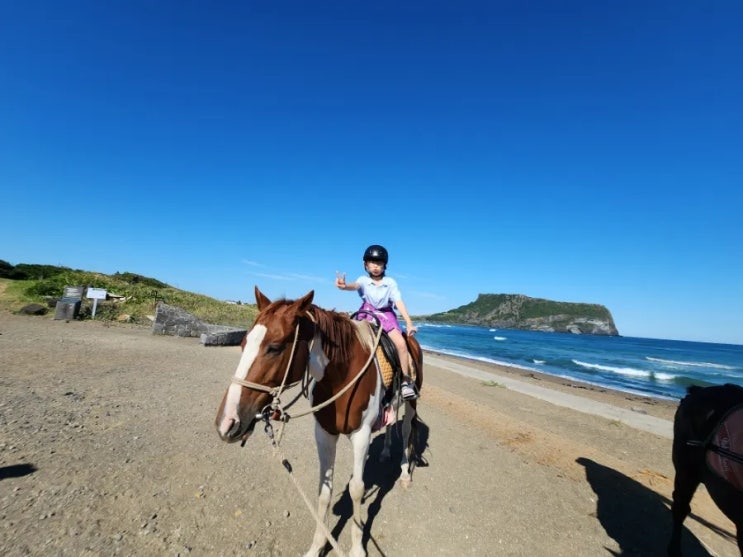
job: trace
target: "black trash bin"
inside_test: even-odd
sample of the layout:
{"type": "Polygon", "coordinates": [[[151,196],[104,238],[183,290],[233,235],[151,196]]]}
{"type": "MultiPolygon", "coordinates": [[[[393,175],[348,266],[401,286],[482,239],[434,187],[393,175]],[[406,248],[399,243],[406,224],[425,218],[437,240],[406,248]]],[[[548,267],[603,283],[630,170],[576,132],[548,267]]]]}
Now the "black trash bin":
{"type": "Polygon", "coordinates": [[[65,320],[76,319],[80,312],[81,304],[85,286],[68,286],[64,288],[63,297],[56,302],[54,320],[65,320]]]}

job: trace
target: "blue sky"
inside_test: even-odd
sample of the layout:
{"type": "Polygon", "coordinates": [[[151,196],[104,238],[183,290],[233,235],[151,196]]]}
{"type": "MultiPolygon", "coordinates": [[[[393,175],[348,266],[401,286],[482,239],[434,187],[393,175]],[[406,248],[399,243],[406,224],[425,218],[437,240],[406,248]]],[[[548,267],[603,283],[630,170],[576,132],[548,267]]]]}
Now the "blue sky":
{"type": "Polygon", "coordinates": [[[419,315],[451,309],[475,300],[479,293],[514,293],[563,301],[598,303],[608,306],[622,335],[743,344],[743,69],[743,3],[731,2],[439,2],[269,1],[2,2],[0,15],[0,258],[9,262],[53,264],[108,273],[131,271],[214,297],[252,302],[255,284],[271,298],[301,296],[313,288],[317,305],[330,309],[356,310],[358,296],[334,288],[335,271],[357,278],[365,246],[379,242],[390,250],[389,274],[398,280],[410,313],[419,315]]]}

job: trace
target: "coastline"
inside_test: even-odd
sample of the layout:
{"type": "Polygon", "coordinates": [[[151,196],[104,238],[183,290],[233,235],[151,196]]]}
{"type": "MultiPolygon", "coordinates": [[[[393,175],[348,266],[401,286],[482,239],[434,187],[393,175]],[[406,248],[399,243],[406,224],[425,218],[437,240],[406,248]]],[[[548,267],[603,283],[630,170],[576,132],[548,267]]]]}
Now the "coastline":
{"type": "MultiPolygon", "coordinates": [[[[3,370],[5,420],[0,420],[0,468],[9,487],[2,499],[5,528],[0,529],[0,553],[8,556],[51,553],[239,555],[298,554],[310,542],[314,526],[277,456],[291,459],[294,481],[307,493],[317,490],[317,455],[312,418],[292,420],[283,437],[281,454],[259,430],[244,447],[222,443],[214,432],[214,414],[240,358],[239,347],[205,347],[197,339],[152,334],[149,327],[114,323],[65,321],[0,313],[0,366],[3,370]],[[40,519],[46,535],[38,537],[40,519]]],[[[417,406],[424,460],[416,469],[412,490],[398,487],[395,467],[380,461],[384,435],[373,438],[365,479],[369,555],[459,555],[465,538],[469,555],[553,555],[557,557],[593,557],[600,554],[662,555],[667,541],[668,505],[673,489],[672,440],[586,411],[595,400],[639,418],[669,418],[675,405],[501,366],[425,351],[422,396],[417,406]],[[567,406],[530,395],[523,387],[565,396],[567,406]],[[407,522],[398,518],[412,509],[434,509],[424,520],[407,522]]],[[[695,520],[687,520],[689,555],[737,556],[733,527],[701,488],[693,501],[695,520]]],[[[352,464],[349,442],[339,443],[334,510],[330,523],[343,547],[349,547],[351,515],[343,487],[352,464]]]]}
{"type": "MultiPolygon", "coordinates": [[[[576,396],[585,400],[607,405],[640,415],[645,415],[664,420],[672,423],[679,401],[647,396],[616,390],[579,381],[521,368],[501,365],[453,355],[429,349],[423,349],[424,373],[429,366],[448,372],[454,372],[481,382],[488,381],[491,374],[495,383],[499,380],[516,381],[539,388],[545,388],[569,396],[576,396]],[[460,368],[467,368],[473,372],[469,373],[460,368]]],[[[600,414],[591,410],[586,403],[586,408],[573,407],[577,410],[600,414]]],[[[575,406],[566,402],[565,406],[575,406]]]]}

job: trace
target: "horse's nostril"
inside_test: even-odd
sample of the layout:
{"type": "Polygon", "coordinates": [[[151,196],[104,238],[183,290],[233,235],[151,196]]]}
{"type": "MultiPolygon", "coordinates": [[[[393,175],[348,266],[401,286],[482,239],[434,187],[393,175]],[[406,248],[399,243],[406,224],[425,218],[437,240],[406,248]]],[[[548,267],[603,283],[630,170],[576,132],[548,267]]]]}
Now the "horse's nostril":
{"type": "Polygon", "coordinates": [[[234,430],[236,429],[238,422],[234,419],[224,419],[221,423],[218,428],[218,432],[220,436],[224,439],[234,436],[234,430]]]}
{"type": "Polygon", "coordinates": [[[239,433],[239,427],[240,423],[239,420],[231,420],[232,423],[227,432],[227,436],[230,437],[236,437],[239,433]]]}

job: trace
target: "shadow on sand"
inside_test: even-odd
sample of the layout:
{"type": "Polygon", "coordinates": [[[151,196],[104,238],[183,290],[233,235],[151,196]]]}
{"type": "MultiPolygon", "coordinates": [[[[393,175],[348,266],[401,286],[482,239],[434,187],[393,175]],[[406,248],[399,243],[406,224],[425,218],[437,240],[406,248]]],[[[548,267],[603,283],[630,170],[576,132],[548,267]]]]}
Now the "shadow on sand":
{"type": "MultiPolygon", "coordinates": [[[[400,465],[403,451],[401,429],[402,420],[399,420],[393,427],[389,461],[381,462],[381,455],[384,444],[384,434],[377,435],[371,443],[368,457],[364,470],[365,493],[361,503],[368,503],[365,523],[363,525],[363,538],[362,543],[365,550],[371,541],[381,556],[386,554],[371,535],[372,526],[375,518],[380,512],[384,498],[395,486],[401,474],[400,465]]],[[[353,519],[353,509],[347,483],[345,490],[333,507],[332,511],[334,515],[338,516],[338,522],[332,530],[333,537],[337,539],[348,522],[353,519]]],[[[417,454],[422,456],[428,446],[429,430],[425,423],[419,420],[417,437],[415,445],[417,454]]],[[[427,461],[421,456],[414,467],[423,467],[428,465],[427,461]]],[[[321,554],[326,555],[331,551],[332,547],[328,542],[321,554]]]]}
{"type": "MultiPolygon", "coordinates": [[[[667,554],[666,547],[670,538],[672,523],[670,507],[671,501],[621,473],[587,458],[580,457],[575,461],[585,467],[586,477],[597,497],[596,515],[608,535],[619,543],[620,551],[616,553],[607,549],[611,554],[624,557],[635,556],[662,556],[667,554]]],[[[711,555],[688,529],[684,528],[682,550],[685,557],[711,557],[711,555]]],[[[695,517],[699,521],[714,529],[724,536],[729,538],[733,535],[723,531],[695,517]]]]}
{"type": "Polygon", "coordinates": [[[12,478],[25,476],[33,473],[37,471],[37,469],[34,465],[30,464],[19,464],[1,467],[0,468],[0,481],[8,478],[12,478]]]}

